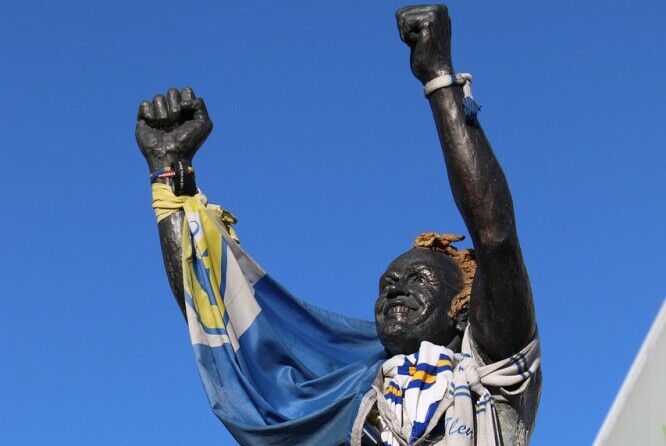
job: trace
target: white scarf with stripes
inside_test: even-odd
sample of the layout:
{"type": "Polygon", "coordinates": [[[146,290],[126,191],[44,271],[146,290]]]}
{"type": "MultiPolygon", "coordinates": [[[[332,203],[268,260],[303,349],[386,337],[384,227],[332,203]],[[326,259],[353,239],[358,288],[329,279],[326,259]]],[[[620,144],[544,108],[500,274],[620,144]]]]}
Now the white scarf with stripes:
{"type": "Polygon", "coordinates": [[[534,339],[520,352],[510,357],[492,364],[480,366],[477,360],[470,355],[469,327],[463,338],[462,353],[454,353],[450,349],[427,342],[422,343],[417,353],[410,355],[397,355],[385,362],[373,386],[377,394],[377,404],[381,437],[384,446],[395,446],[418,445],[426,443],[428,435],[435,427],[442,428],[442,418],[444,435],[447,446],[500,446],[500,432],[493,398],[486,387],[508,387],[520,385],[509,393],[513,395],[523,392],[540,365],[540,353],[538,339],[534,339]]]}

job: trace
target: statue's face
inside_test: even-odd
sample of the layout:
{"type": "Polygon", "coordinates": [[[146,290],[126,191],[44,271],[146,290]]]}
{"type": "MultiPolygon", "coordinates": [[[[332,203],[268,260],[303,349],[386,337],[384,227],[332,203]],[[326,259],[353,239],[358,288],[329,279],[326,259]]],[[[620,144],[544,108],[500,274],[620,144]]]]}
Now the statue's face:
{"type": "Polygon", "coordinates": [[[390,355],[415,353],[421,342],[426,341],[446,346],[458,335],[454,321],[447,315],[452,298],[458,294],[462,288],[462,278],[461,271],[457,263],[445,254],[427,249],[417,248],[404,253],[392,262],[380,279],[379,296],[375,305],[375,318],[380,339],[390,355]]]}

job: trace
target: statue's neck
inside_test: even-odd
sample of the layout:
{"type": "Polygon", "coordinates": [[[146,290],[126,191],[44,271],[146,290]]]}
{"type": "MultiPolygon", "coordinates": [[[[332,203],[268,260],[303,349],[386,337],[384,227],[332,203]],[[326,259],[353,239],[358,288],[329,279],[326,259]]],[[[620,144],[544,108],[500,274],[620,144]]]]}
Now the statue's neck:
{"type": "Polygon", "coordinates": [[[461,352],[462,338],[462,334],[457,334],[452,340],[452,341],[447,344],[446,347],[456,353],[461,352]]]}

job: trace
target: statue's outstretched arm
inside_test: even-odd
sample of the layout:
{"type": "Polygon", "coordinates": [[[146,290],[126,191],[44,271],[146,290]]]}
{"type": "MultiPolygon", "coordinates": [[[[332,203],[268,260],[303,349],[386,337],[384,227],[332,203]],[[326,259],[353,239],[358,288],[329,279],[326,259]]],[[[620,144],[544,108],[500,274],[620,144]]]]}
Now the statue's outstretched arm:
{"type": "MultiPolygon", "coordinates": [[[[476,251],[477,269],[472,289],[470,308],[470,321],[475,340],[492,359],[502,359],[519,351],[530,341],[535,331],[535,319],[530,284],[523,260],[516,230],[512,200],[507,181],[484,133],[478,123],[467,124],[462,105],[463,95],[461,86],[454,86],[438,89],[428,95],[443,151],[452,192],[456,203],[469,231],[476,251]]],[[[445,6],[406,7],[396,13],[401,37],[411,47],[411,65],[413,73],[424,85],[434,78],[454,73],[450,53],[450,20],[445,6]]]]}
{"type": "MultiPolygon", "coordinates": [[[[153,181],[170,185],[176,195],[188,195],[193,196],[196,192],[196,185],[191,164],[193,157],[212,130],[212,123],[208,116],[204,102],[201,98],[197,98],[191,88],[184,88],[180,91],[170,88],[166,96],[156,95],[152,102],[146,101],[142,102],[139,107],[136,130],[136,140],[148,164],[150,172],[154,174],[153,181]]],[[[181,310],[185,315],[185,307],[182,276],[181,242],[184,214],[181,210],[158,222],[160,241],[166,270],[171,288],[181,310]]]]}

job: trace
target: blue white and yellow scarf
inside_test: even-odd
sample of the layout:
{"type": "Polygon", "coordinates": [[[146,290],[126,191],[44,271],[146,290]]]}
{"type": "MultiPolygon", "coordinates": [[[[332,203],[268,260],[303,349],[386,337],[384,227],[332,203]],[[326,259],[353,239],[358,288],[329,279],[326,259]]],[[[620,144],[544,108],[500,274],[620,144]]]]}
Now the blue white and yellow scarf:
{"type": "Polygon", "coordinates": [[[522,393],[540,366],[540,355],[538,339],[533,340],[519,353],[501,361],[483,367],[470,353],[469,327],[463,338],[462,353],[455,353],[445,347],[426,342],[421,343],[418,353],[410,355],[397,355],[384,363],[373,385],[379,416],[378,420],[383,446],[398,446],[431,444],[428,435],[436,428],[443,433],[447,446],[495,446],[501,444],[500,431],[493,397],[486,387],[506,387],[519,386],[509,393],[514,395],[522,393]]]}

